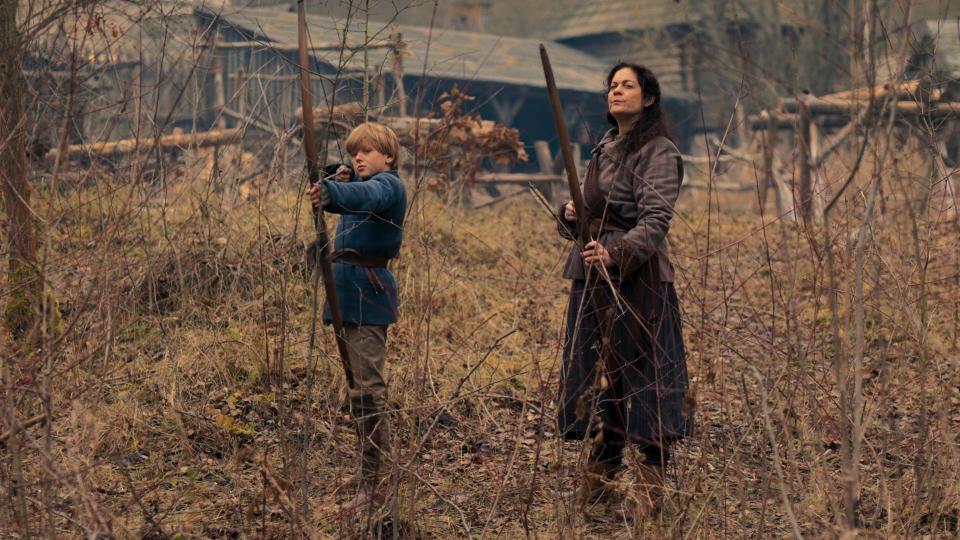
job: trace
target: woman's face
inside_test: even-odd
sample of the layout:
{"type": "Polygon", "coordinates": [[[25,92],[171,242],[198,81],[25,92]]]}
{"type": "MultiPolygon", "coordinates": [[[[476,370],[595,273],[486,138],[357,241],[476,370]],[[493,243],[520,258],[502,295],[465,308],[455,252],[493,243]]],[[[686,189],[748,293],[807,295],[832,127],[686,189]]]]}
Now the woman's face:
{"type": "Polygon", "coordinates": [[[624,118],[637,115],[647,106],[651,105],[654,100],[652,96],[645,99],[636,74],[632,68],[624,67],[616,72],[611,81],[607,92],[608,110],[615,118],[624,118]]]}

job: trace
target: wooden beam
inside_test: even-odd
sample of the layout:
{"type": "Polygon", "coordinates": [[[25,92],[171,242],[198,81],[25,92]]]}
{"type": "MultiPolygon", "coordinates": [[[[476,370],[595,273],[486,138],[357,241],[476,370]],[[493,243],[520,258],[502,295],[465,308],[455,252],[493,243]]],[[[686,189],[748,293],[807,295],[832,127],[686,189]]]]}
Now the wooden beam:
{"type": "MultiPolygon", "coordinates": [[[[227,129],[195,133],[160,136],[158,143],[159,149],[164,150],[229,145],[242,143],[244,130],[240,129],[227,129]]],[[[142,138],[113,141],[104,141],[86,144],[68,145],[66,153],[68,157],[76,157],[90,155],[103,157],[149,151],[153,144],[153,138],[142,138]]],[[[47,154],[47,159],[54,161],[59,151],[53,150],[47,154]]]]}
{"type": "MultiPolygon", "coordinates": [[[[800,120],[799,115],[794,113],[786,113],[770,111],[771,118],[767,118],[757,114],[748,116],[747,122],[752,130],[757,131],[764,131],[770,129],[770,123],[772,120],[775,129],[780,130],[795,130],[800,120]]],[[[849,123],[849,113],[843,113],[835,115],[822,115],[818,120],[818,125],[823,129],[841,128],[849,123]]]]}
{"type": "MultiPolygon", "coordinates": [[[[443,119],[437,118],[417,118],[410,116],[395,117],[391,116],[380,116],[377,121],[391,128],[396,132],[402,143],[407,144],[412,143],[419,124],[420,143],[424,142],[431,134],[445,125],[443,119]]],[[[474,136],[481,136],[489,134],[495,129],[496,123],[490,120],[483,120],[478,124],[471,126],[470,134],[474,136]]]]}
{"type": "MultiPolygon", "coordinates": [[[[334,106],[331,112],[329,106],[316,106],[313,110],[313,116],[315,121],[323,123],[329,122],[331,118],[335,121],[350,125],[354,125],[362,121],[363,114],[362,105],[358,102],[349,102],[334,106]]],[[[302,110],[298,110],[295,114],[296,120],[298,124],[302,123],[302,118],[303,114],[302,110]]]]}
{"type": "Polygon", "coordinates": [[[960,102],[943,102],[930,105],[924,110],[923,103],[912,102],[901,102],[897,104],[897,108],[898,112],[909,114],[929,114],[936,117],[943,117],[960,114],[960,102]]]}
{"type": "Polygon", "coordinates": [[[838,101],[867,101],[872,94],[877,100],[891,94],[895,94],[899,97],[911,97],[916,95],[921,86],[921,80],[915,79],[894,84],[888,83],[876,86],[872,88],[861,88],[843,91],[825,95],[819,98],[825,102],[838,101]]]}
{"type": "Polygon", "coordinates": [[[827,114],[848,114],[865,106],[868,102],[862,101],[841,100],[827,101],[811,96],[803,96],[799,98],[785,98],[783,101],[783,110],[788,113],[800,113],[801,105],[801,101],[806,107],[808,113],[812,115],[827,114]]]}
{"type": "MultiPolygon", "coordinates": [[[[212,48],[221,49],[265,49],[274,50],[280,52],[298,52],[298,44],[289,44],[277,42],[257,41],[234,41],[232,42],[221,42],[211,46],[212,48]]],[[[378,49],[383,48],[388,49],[394,47],[395,43],[388,39],[379,39],[377,40],[372,40],[366,44],[346,45],[346,50],[378,49]]],[[[340,50],[343,46],[342,42],[320,42],[308,47],[308,50],[340,50]]]]}
{"type": "MultiPolygon", "coordinates": [[[[226,106],[224,77],[223,72],[222,57],[214,52],[211,59],[213,67],[214,105],[215,110],[221,110],[226,106]]],[[[226,129],[227,124],[221,113],[216,119],[215,125],[217,129],[226,129]]]]}
{"type": "MultiPolygon", "coordinates": [[[[935,116],[947,116],[960,112],[960,102],[947,102],[930,104],[909,100],[895,102],[895,106],[898,112],[905,114],[929,114],[935,116]]],[[[814,115],[834,114],[839,115],[847,115],[855,113],[867,104],[862,101],[839,100],[827,101],[817,98],[810,98],[807,103],[810,113],[814,115]]],[[[784,99],[784,110],[789,113],[795,113],[799,111],[799,102],[795,99],[784,99]]]]}
{"type": "MultiPolygon", "coordinates": [[[[413,143],[414,135],[419,125],[420,141],[424,141],[437,130],[442,128],[445,124],[443,119],[407,116],[384,116],[371,113],[370,118],[389,127],[396,132],[402,144],[408,145],[413,143]]],[[[324,129],[323,124],[333,124],[348,129],[362,121],[362,107],[357,101],[334,106],[332,118],[328,107],[314,107],[314,118],[318,129],[324,129]]],[[[469,135],[474,137],[487,135],[495,129],[496,123],[491,120],[483,120],[470,126],[469,135]]],[[[297,112],[297,122],[301,123],[302,113],[297,112]]]]}
{"type": "MultiPolygon", "coordinates": [[[[230,73],[226,76],[228,79],[241,81],[250,80],[257,80],[267,82],[287,82],[299,80],[299,75],[293,74],[282,75],[262,73],[242,74],[236,73],[230,73]]],[[[357,78],[361,78],[363,73],[363,69],[355,69],[349,70],[345,69],[340,71],[340,81],[357,78]]]]}

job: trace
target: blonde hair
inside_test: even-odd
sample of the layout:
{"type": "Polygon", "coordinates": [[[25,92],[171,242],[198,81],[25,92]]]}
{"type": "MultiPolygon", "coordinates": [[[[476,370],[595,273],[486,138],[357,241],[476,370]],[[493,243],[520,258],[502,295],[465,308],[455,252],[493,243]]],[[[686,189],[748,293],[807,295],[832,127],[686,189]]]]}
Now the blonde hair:
{"type": "Polygon", "coordinates": [[[389,127],[379,123],[367,122],[359,125],[352,130],[346,141],[347,152],[354,156],[365,146],[376,150],[385,155],[394,158],[391,167],[395,169],[399,167],[399,139],[395,132],[389,127]]]}

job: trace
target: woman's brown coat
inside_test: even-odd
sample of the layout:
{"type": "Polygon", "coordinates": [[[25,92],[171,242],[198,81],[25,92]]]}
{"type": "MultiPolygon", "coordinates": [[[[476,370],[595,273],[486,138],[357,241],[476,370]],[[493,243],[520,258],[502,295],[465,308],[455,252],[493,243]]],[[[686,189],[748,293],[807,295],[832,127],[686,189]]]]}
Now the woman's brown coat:
{"type": "MultiPolygon", "coordinates": [[[[569,303],[560,396],[559,427],[565,438],[580,438],[601,430],[630,442],[661,447],[692,432],[691,407],[687,400],[688,382],[678,303],[673,284],[674,276],[666,236],[683,176],[682,160],[675,144],[663,137],[655,138],[630,155],[624,155],[611,130],[596,148],[583,186],[587,215],[593,237],[607,248],[614,263],[603,276],[598,270],[586,273],[578,247],[574,244],[563,276],[573,279],[569,303]]],[[[561,234],[571,239],[576,223],[566,222],[560,226],[561,234]]]]}
{"type": "MultiPolygon", "coordinates": [[[[626,275],[634,271],[654,255],[658,255],[660,280],[664,282],[674,282],[674,275],[666,237],[683,176],[682,158],[676,146],[666,137],[656,137],[624,159],[621,149],[623,143],[615,137],[615,130],[610,130],[596,147],[587,174],[595,174],[602,194],[606,200],[606,206],[601,212],[629,223],[632,227],[626,232],[608,232],[598,239],[608,250],[621,274],[626,275]]],[[[579,249],[573,247],[563,277],[570,279],[584,279],[584,271],[579,249]]],[[[575,224],[567,222],[569,228],[561,227],[561,234],[570,238],[568,231],[575,230],[575,224]]]]}

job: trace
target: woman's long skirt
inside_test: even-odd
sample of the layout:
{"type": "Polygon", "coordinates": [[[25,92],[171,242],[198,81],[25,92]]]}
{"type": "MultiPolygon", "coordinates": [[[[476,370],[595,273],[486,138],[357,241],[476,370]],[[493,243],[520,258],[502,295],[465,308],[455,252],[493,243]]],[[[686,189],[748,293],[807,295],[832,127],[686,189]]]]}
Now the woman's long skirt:
{"type": "MultiPolygon", "coordinates": [[[[581,439],[602,430],[620,432],[626,442],[664,447],[692,432],[692,400],[688,400],[688,378],[678,302],[673,283],[661,282],[660,309],[649,331],[637,332],[638,324],[630,324],[631,309],[623,304],[612,311],[611,345],[616,354],[615,362],[601,354],[602,342],[597,310],[589,302],[584,302],[585,281],[574,279],[569,302],[560,392],[559,429],[566,439],[581,439]]],[[[621,298],[631,298],[628,284],[621,285],[621,298]]]]}

